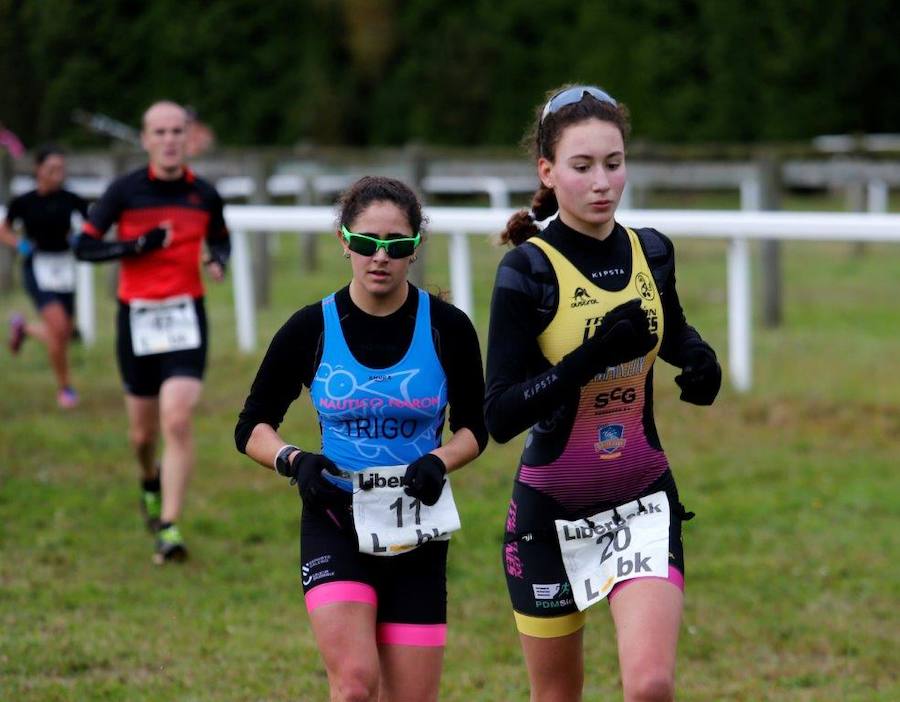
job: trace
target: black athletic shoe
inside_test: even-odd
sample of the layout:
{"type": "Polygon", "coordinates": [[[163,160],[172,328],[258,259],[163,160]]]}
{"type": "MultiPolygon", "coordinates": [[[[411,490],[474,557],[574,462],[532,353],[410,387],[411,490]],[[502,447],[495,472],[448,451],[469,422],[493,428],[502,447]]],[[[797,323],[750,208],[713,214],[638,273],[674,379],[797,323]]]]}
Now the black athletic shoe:
{"type": "Polygon", "coordinates": [[[183,562],[187,557],[187,550],[181,535],[176,525],[173,524],[158,531],[156,539],[156,548],[153,560],[157,565],[161,565],[167,562],[183,562]]]}

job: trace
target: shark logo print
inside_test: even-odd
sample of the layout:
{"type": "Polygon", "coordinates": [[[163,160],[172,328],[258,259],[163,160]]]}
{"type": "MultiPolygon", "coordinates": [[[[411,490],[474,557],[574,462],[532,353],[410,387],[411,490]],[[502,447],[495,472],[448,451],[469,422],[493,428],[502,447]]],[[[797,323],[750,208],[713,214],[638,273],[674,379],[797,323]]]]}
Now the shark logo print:
{"type": "Polygon", "coordinates": [[[591,296],[585,288],[581,287],[576,287],[573,293],[571,300],[570,307],[575,308],[590,305],[595,305],[599,302],[591,296]]]}

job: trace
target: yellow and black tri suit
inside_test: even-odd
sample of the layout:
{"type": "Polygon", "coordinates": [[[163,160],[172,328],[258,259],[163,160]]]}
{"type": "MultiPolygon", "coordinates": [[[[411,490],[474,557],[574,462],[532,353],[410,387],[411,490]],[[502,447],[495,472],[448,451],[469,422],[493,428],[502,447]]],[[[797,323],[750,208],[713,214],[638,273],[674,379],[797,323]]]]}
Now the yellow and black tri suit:
{"type": "Polygon", "coordinates": [[[560,636],[582,627],[584,618],[575,606],[554,535],[553,519],[578,519],[662,489],[667,492],[672,510],[670,534],[670,564],[683,574],[680,527],[684,512],[656,430],[652,410],[652,367],[657,355],[680,367],[682,354],[693,345],[705,343],[686,322],[674,286],[674,266],[671,242],[654,230],[628,230],[618,224],[604,242],[581,234],[555,220],[542,233],[507,254],[500,265],[495,284],[488,349],[486,420],[493,437],[501,442],[530,427],[516,478],[506,525],[504,560],[508,585],[521,632],[537,636],[560,636]],[[605,370],[582,387],[567,374],[565,356],[591,336],[608,310],[638,297],[661,341],[647,355],[605,370]]]}

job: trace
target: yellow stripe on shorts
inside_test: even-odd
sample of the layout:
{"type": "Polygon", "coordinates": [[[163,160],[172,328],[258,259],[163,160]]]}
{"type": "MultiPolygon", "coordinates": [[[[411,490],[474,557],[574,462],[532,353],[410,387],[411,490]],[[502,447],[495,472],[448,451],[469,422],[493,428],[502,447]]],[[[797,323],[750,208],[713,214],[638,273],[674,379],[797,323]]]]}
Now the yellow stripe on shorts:
{"type": "Polygon", "coordinates": [[[555,638],[569,635],[583,628],[586,620],[585,612],[574,612],[566,615],[555,617],[536,617],[527,615],[514,611],[515,620],[519,632],[525,635],[540,638],[555,638]]]}

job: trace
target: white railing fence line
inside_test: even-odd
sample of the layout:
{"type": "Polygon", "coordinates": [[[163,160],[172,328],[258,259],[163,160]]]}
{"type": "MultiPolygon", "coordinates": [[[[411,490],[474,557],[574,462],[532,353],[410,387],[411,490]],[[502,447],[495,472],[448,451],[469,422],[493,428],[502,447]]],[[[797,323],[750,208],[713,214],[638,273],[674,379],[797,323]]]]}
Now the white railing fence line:
{"type": "MultiPolygon", "coordinates": [[[[751,253],[749,243],[753,240],[766,240],[900,242],[900,214],[768,212],[733,211],[619,210],[616,218],[627,226],[653,227],[672,237],[722,239],[730,241],[727,251],[728,368],[732,385],[739,391],[749,390],[752,383],[751,253]]],[[[224,216],[232,233],[233,252],[231,267],[238,347],[248,353],[256,348],[257,338],[248,232],[322,233],[333,230],[335,211],[330,207],[247,206],[227,205],[224,216]]],[[[430,231],[436,235],[449,235],[448,253],[451,285],[455,304],[473,318],[473,304],[469,235],[493,234],[501,231],[513,210],[505,208],[466,208],[436,207],[426,209],[430,231]]],[[[77,275],[78,323],[85,344],[92,344],[96,337],[93,266],[80,262],[77,275]]]]}

